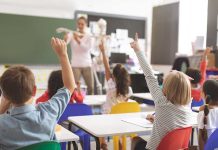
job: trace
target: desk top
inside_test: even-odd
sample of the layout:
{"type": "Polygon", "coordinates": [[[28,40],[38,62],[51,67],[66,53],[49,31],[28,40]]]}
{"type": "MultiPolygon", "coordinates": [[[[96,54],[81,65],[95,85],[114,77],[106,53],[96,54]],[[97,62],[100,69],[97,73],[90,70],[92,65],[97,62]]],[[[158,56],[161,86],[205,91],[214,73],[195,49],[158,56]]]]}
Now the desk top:
{"type": "Polygon", "coordinates": [[[150,93],[135,93],[133,94],[132,95],[132,96],[137,97],[143,99],[149,100],[153,101],[153,98],[150,93]]]}
{"type": "Polygon", "coordinates": [[[56,136],[58,142],[66,142],[75,141],[79,141],[79,136],[75,135],[75,134],[68,130],[63,127],[61,127],[60,131],[55,132],[56,136]]]}
{"type": "Polygon", "coordinates": [[[86,95],[83,102],[85,104],[93,106],[99,106],[100,104],[100,106],[104,104],[106,101],[106,95],[86,95]]]}
{"type": "MultiPolygon", "coordinates": [[[[84,104],[90,105],[93,106],[97,105],[95,106],[103,105],[106,101],[106,95],[86,95],[84,99],[84,104]]],[[[133,97],[142,98],[140,99],[146,100],[153,101],[153,99],[150,93],[136,93],[132,94],[133,97]]],[[[130,96],[130,102],[134,101],[133,100],[132,101],[130,96]]]]}
{"type": "Polygon", "coordinates": [[[145,113],[137,113],[117,114],[112,114],[98,115],[88,116],[74,117],[70,117],[68,118],[72,123],[88,132],[97,137],[103,137],[110,136],[127,134],[138,133],[143,133],[150,134],[151,132],[151,128],[146,128],[142,127],[132,124],[122,121],[122,119],[128,118],[133,117],[131,118],[138,117],[146,117],[148,113],[149,112],[145,113]]]}
{"type": "MultiPolygon", "coordinates": [[[[108,114],[100,115],[86,116],[74,117],[70,117],[67,119],[80,128],[90,133],[96,137],[103,137],[110,136],[127,134],[140,133],[150,135],[152,130],[152,128],[147,127],[149,128],[142,127],[137,125],[122,121],[122,120],[130,118],[144,118],[148,115],[146,114],[151,114],[154,112],[153,111],[149,112],[132,113],[120,114],[108,114]]],[[[193,119],[193,127],[197,127],[197,113],[193,113],[193,117],[196,119],[193,119]]]]}

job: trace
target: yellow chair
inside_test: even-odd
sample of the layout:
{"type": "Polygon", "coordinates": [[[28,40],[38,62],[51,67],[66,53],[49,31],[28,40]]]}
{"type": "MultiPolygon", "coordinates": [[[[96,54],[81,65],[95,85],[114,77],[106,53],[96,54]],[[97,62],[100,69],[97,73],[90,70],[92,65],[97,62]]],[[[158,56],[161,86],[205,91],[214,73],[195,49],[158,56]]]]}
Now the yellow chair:
{"type": "MultiPolygon", "coordinates": [[[[139,104],[135,102],[122,102],[124,103],[120,103],[116,105],[111,108],[111,114],[115,114],[128,113],[140,112],[141,110],[139,104]]],[[[113,136],[113,138],[114,150],[119,150],[119,136],[113,136]]],[[[124,134],[122,137],[122,150],[126,150],[126,137],[124,134]]],[[[133,135],[129,135],[132,137],[136,136],[135,134],[131,134],[133,135]]]]}

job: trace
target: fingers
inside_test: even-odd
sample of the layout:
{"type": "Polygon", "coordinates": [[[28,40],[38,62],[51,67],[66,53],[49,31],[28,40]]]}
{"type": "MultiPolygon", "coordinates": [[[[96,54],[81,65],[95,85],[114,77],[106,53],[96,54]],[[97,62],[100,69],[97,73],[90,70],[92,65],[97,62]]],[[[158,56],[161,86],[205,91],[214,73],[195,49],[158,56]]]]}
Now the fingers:
{"type": "Polygon", "coordinates": [[[51,45],[54,50],[55,44],[56,46],[56,41],[54,37],[52,37],[51,41],[51,45]]]}
{"type": "Polygon", "coordinates": [[[136,31],[135,36],[135,41],[138,41],[138,33],[136,31]]]}
{"type": "Polygon", "coordinates": [[[56,37],[56,41],[57,45],[61,45],[61,40],[57,38],[56,37]]]}

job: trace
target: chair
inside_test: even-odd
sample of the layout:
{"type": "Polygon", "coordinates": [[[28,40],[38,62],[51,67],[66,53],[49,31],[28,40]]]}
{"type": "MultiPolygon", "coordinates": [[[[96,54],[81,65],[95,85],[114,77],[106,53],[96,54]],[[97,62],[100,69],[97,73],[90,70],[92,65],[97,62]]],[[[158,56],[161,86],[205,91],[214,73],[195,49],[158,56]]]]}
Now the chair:
{"type": "Polygon", "coordinates": [[[218,148],[218,129],[217,129],[210,135],[209,139],[208,139],[204,149],[207,150],[213,150],[217,148],[218,148]]]}
{"type": "Polygon", "coordinates": [[[157,149],[158,150],[175,150],[184,149],[188,149],[188,146],[192,130],[192,127],[184,127],[186,128],[181,128],[175,129],[172,131],[168,133],[165,136],[161,141],[157,149]]]}
{"type": "Polygon", "coordinates": [[[199,101],[197,101],[193,99],[191,103],[191,108],[194,107],[199,107],[203,105],[204,105],[204,100],[202,99],[199,101]]]}
{"type": "Polygon", "coordinates": [[[44,141],[46,142],[42,142],[30,145],[19,149],[17,150],[61,150],[60,144],[58,142],[54,141],[44,141]]]}
{"type": "MultiPolygon", "coordinates": [[[[62,123],[64,121],[68,120],[68,117],[73,116],[81,116],[92,115],[92,110],[90,106],[83,104],[68,104],[68,105],[59,120],[58,123],[62,123]]],[[[79,129],[80,130],[75,131],[74,133],[80,137],[80,140],[82,143],[83,150],[90,150],[90,135],[85,132],[84,131],[79,129]]],[[[62,143],[61,146],[62,150],[66,150],[66,143],[62,143]]],[[[70,130],[70,126],[69,124],[69,128],[70,130]]]]}
{"type": "MultiPolygon", "coordinates": [[[[135,102],[122,102],[124,103],[120,103],[112,107],[111,112],[111,114],[129,113],[138,112],[142,111],[141,110],[139,104],[135,102]]],[[[114,150],[119,150],[119,136],[113,136],[113,138],[114,150]]],[[[122,149],[125,150],[126,150],[126,137],[124,134],[122,137],[122,149]]],[[[131,137],[134,137],[135,135],[136,134],[132,134],[131,137]]]]}

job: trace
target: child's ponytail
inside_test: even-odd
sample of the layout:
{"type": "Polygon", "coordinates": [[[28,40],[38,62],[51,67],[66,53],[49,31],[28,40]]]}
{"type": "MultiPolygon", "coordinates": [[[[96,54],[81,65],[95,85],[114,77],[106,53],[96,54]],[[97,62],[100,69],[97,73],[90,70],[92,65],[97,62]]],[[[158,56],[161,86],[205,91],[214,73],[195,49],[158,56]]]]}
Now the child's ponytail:
{"type": "Polygon", "coordinates": [[[208,95],[206,97],[206,105],[204,107],[204,115],[203,122],[204,126],[202,130],[202,138],[204,142],[206,142],[208,137],[206,126],[207,126],[208,120],[207,118],[209,113],[209,109],[208,104],[211,99],[211,97],[212,96],[208,95]]]}

